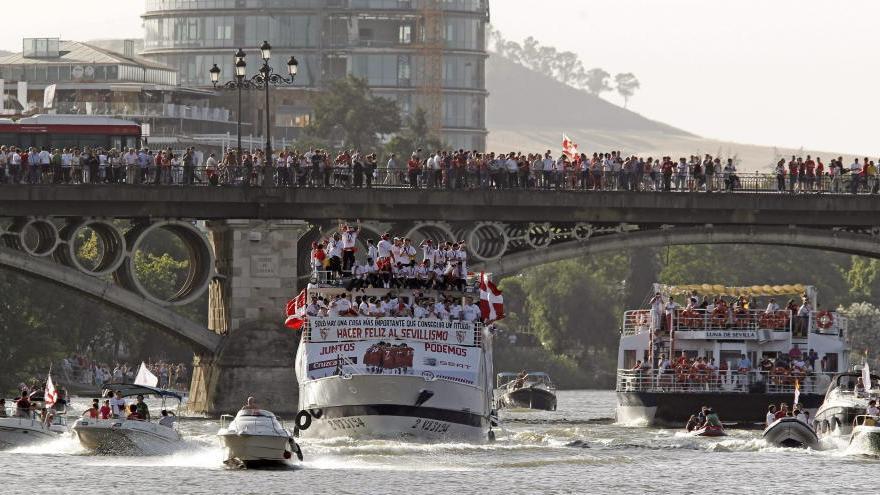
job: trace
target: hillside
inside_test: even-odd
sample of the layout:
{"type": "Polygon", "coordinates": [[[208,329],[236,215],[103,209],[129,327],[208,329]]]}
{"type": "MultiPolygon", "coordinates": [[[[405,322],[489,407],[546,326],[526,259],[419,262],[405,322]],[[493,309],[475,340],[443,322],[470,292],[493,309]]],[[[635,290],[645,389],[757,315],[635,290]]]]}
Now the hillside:
{"type": "Polygon", "coordinates": [[[844,154],[809,150],[795,150],[730,142],[700,137],[683,130],[649,119],[590,94],[563,84],[548,76],[531,70],[494,54],[487,62],[487,88],[490,93],[487,105],[488,148],[494,152],[560,150],[563,132],[579,144],[581,151],[598,151],[619,150],[626,154],[638,154],[648,156],[688,156],[692,154],[710,154],[740,158],[740,170],[766,170],[774,165],[779,156],[807,153],[825,158],[844,154]]]}

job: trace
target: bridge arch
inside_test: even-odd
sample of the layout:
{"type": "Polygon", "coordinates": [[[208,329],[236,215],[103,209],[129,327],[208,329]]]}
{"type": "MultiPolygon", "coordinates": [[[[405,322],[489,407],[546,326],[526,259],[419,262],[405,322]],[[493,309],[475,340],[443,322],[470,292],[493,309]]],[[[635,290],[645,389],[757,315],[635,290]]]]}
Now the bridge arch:
{"type": "Polygon", "coordinates": [[[0,268],[5,268],[31,277],[47,280],[114,307],[143,321],[153,324],[166,333],[178,337],[192,346],[194,351],[213,354],[219,349],[222,340],[221,336],[157,303],[117,285],[110,281],[84,274],[77,270],[57,263],[51,263],[8,248],[0,248],[0,268]]]}
{"type": "Polygon", "coordinates": [[[597,236],[586,239],[561,242],[544,249],[523,251],[504,256],[498,260],[476,265],[473,269],[477,271],[484,270],[493,274],[495,279],[517,274],[528,268],[558,261],[589,255],[626,249],[660,247],[672,245],[745,244],[782,246],[815,249],[880,259],[880,239],[870,235],[838,230],[828,230],[799,227],[781,227],[704,226],[700,227],[674,227],[663,229],[625,232],[597,236]]]}

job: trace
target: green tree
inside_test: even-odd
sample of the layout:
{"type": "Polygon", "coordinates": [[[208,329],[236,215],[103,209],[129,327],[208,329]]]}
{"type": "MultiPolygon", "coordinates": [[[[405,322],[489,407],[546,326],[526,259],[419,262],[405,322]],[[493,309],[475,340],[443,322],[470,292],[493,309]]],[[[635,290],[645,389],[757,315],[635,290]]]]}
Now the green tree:
{"type": "Polygon", "coordinates": [[[583,84],[590,93],[596,96],[600,96],[602,92],[606,92],[612,89],[609,83],[610,74],[606,71],[600,68],[593,68],[585,73],[583,84]]]}
{"type": "Polygon", "coordinates": [[[427,112],[419,106],[413,114],[405,117],[405,122],[403,130],[397,135],[390,140],[386,146],[386,150],[389,154],[394,153],[401,157],[408,157],[414,150],[421,149],[427,151],[441,150],[444,146],[443,142],[433,134],[428,123],[427,112]]]}
{"type": "Polygon", "coordinates": [[[346,147],[362,150],[375,149],[380,135],[390,135],[399,131],[401,125],[400,110],[396,102],[385,98],[373,96],[365,79],[349,76],[330,84],[326,91],[321,92],[314,100],[314,119],[307,128],[307,133],[328,142],[341,143],[346,147]]]}
{"type": "Polygon", "coordinates": [[[615,76],[616,91],[624,98],[624,108],[627,107],[629,98],[633,96],[636,90],[640,88],[640,83],[634,74],[630,73],[620,73],[615,76]]]}

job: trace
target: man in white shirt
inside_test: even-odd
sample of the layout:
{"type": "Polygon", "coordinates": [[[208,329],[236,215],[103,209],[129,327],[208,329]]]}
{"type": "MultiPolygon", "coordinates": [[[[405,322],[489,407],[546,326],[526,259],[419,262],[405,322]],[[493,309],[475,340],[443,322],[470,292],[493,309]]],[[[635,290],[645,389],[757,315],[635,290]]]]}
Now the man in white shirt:
{"type": "Polygon", "coordinates": [[[462,307],[457,301],[453,301],[451,305],[449,305],[449,315],[451,320],[457,321],[462,319],[462,307]]]}
{"type": "Polygon", "coordinates": [[[780,306],[776,303],[775,298],[771,298],[765,311],[766,314],[774,314],[780,310],[780,306]]]}
{"type": "Polygon", "coordinates": [[[397,260],[405,266],[413,266],[415,262],[416,258],[417,251],[415,247],[411,245],[411,240],[408,238],[404,238],[401,246],[399,256],[397,260]]]}
{"type": "Polygon", "coordinates": [[[481,315],[480,307],[473,303],[473,299],[469,297],[465,297],[465,303],[461,310],[461,319],[468,322],[472,322],[478,320],[481,315]]]}
{"type": "Polygon", "coordinates": [[[421,303],[417,304],[413,307],[413,317],[416,319],[425,319],[428,315],[428,310],[426,307],[426,302],[421,303]]]}
{"type": "Polygon", "coordinates": [[[876,417],[880,416],[880,408],[878,408],[876,400],[873,399],[869,401],[868,406],[866,410],[867,415],[876,417]]]}
{"type": "Polygon", "coordinates": [[[765,422],[765,426],[768,426],[776,421],[775,415],[776,413],[776,406],[772,404],[768,406],[768,411],[766,415],[765,422]]]}
{"type": "Polygon", "coordinates": [[[340,226],[340,230],[342,233],[342,268],[343,272],[350,272],[355,263],[355,254],[357,238],[360,231],[360,222],[358,222],[357,228],[347,224],[340,226]]]}

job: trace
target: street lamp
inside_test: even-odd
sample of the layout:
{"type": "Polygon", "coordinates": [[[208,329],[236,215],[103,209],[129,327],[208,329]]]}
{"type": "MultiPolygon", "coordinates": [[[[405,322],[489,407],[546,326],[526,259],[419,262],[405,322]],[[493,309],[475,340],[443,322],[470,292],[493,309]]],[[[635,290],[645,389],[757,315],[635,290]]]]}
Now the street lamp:
{"type": "MultiPolygon", "coordinates": [[[[246,78],[246,71],[245,52],[240,48],[234,55],[235,79],[221,84],[218,79],[222,70],[215,64],[210,70],[212,84],[216,88],[237,89],[239,93],[238,144],[238,155],[240,161],[241,153],[241,138],[242,90],[265,90],[266,133],[265,153],[268,166],[272,164],[271,129],[271,116],[269,98],[269,85],[277,87],[292,86],[297,75],[299,63],[295,57],[291,56],[287,63],[289,77],[275,73],[270,64],[272,46],[265,40],[260,47],[260,53],[263,63],[255,76],[246,78]]],[[[271,176],[268,175],[272,169],[271,166],[265,168],[264,187],[271,181],[271,176]]]]}

